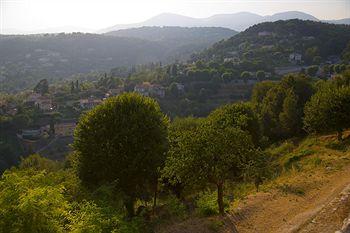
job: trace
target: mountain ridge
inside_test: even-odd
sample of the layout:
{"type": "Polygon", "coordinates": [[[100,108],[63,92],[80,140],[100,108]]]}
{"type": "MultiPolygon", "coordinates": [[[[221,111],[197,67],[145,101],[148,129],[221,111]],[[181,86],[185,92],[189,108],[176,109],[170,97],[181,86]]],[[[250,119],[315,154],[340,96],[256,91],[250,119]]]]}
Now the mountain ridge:
{"type": "Polygon", "coordinates": [[[104,33],[112,31],[116,31],[121,29],[136,28],[144,26],[169,26],[192,27],[223,27],[231,29],[237,31],[243,31],[251,26],[259,23],[268,22],[272,22],[280,20],[296,19],[307,20],[320,21],[329,23],[340,24],[344,23],[346,24],[350,24],[350,18],[346,18],[337,20],[320,20],[310,14],[305,13],[300,11],[285,11],[287,12],[282,12],[264,16],[249,12],[241,12],[229,14],[218,14],[205,18],[195,18],[172,13],[164,13],[157,15],[142,22],[131,24],[119,24],[106,28],[97,31],[97,33],[104,33]]]}

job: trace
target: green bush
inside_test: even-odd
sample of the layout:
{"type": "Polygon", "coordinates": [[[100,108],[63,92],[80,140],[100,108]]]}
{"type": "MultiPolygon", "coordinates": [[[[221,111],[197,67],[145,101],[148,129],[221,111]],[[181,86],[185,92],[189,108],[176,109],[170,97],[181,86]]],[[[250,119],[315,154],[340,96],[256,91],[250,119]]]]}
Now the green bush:
{"type": "MultiPolygon", "coordinates": [[[[209,190],[208,190],[204,192],[198,197],[198,198],[196,202],[197,210],[198,214],[202,216],[211,216],[215,215],[219,213],[219,211],[217,203],[217,192],[213,192],[209,190]]],[[[224,205],[226,209],[228,206],[228,201],[225,197],[224,200],[224,205]]]]}
{"type": "Polygon", "coordinates": [[[172,196],[169,197],[166,203],[167,210],[168,210],[171,216],[173,216],[177,217],[182,218],[182,219],[186,217],[187,213],[186,211],[186,207],[179,199],[172,195],[172,196]]]}

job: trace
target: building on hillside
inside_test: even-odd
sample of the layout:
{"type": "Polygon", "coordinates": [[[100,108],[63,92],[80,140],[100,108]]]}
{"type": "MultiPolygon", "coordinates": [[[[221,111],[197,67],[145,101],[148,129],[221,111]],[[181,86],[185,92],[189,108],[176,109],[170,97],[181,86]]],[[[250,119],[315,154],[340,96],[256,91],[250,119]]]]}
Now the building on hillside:
{"type": "Polygon", "coordinates": [[[287,67],[275,67],[275,73],[278,75],[283,75],[291,73],[298,73],[304,68],[301,66],[289,66],[287,67]]]}
{"type": "Polygon", "coordinates": [[[291,53],[289,56],[289,61],[293,63],[298,63],[302,61],[302,55],[298,53],[291,53]]]}
{"type": "Polygon", "coordinates": [[[165,96],[165,88],[163,86],[156,84],[152,85],[151,86],[151,95],[154,96],[162,98],[166,97],[165,96]]]}
{"type": "Polygon", "coordinates": [[[142,82],[144,83],[135,85],[134,90],[134,92],[136,92],[142,95],[146,96],[150,96],[150,88],[151,84],[148,82],[142,82]]]}
{"type": "Polygon", "coordinates": [[[101,102],[102,104],[102,100],[98,99],[90,98],[86,99],[81,99],[79,100],[79,104],[82,109],[91,109],[100,104],[101,102]]]}
{"type": "Polygon", "coordinates": [[[149,82],[145,82],[141,84],[137,84],[134,88],[134,92],[136,92],[142,95],[147,96],[153,96],[163,98],[165,97],[165,88],[162,86],[158,84],[150,84],[149,82]]]}
{"type": "Polygon", "coordinates": [[[111,97],[113,96],[117,96],[123,93],[124,91],[124,87],[119,87],[112,89],[108,90],[106,94],[105,93],[105,98],[111,97]]]}
{"type": "Polygon", "coordinates": [[[175,83],[176,86],[178,91],[183,92],[185,91],[185,87],[184,84],[179,83],[175,83]]]}
{"type": "Polygon", "coordinates": [[[66,120],[62,120],[58,123],[54,125],[55,135],[60,136],[73,136],[76,125],[76,120],[72,119],[64,119],[66,120]]]}
{"type": "Polygon", "coordinates": [[[22,130],[21,135],[20,133],[20,138],[30,140],[35,140],[39,139],[42,135],[42,130],[39,126],[38,128],[26,129],[22,130]]]}
{"type": "Polygon", "coordinates": [[[339,56],[335,55],[330,55],[332,56],[328,56],[327,59],[326,64],[337,64],[341,62],[341,58],[339,56]]]}
{"type": "Polygon", "coordinates": [[[54,108],[53,104],[51,99],[47,97],[42,96],[35,101],[35,106],[37,106],[37,107],[45,112],[52,111],[54,108]]]}

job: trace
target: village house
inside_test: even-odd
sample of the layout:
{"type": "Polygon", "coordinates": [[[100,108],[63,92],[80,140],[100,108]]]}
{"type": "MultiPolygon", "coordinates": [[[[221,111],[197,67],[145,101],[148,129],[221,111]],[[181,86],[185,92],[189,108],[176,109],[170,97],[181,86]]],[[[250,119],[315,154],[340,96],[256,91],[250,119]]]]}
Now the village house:
{"type": "Polygon", "coordinates": [[[291,53],[289,56],[289,61],[293,63],[296,63],[301,62],[302,58],[302,55],[298,53],[291,53]]]}
{"type": "Polygon", "coordinates": [[[54,125],[55,135],[60,136],[73,136],[74,130],[76,126],[76,120],[72,119],[64,119],[66,120],[61,120],[61,122],[54,125]]]}
{"type": "Polygon", "coordinates": [[[136,92],[140,94],[145,96],[149,96],[150,94],[150,88],[151,84],[148,82],[143,82],[145,83],[135,85],[134,90],[134,92],[136,92]]]}
{"type": "Polygon", "coordinates": [[[183,84],[179,83],[175,83],[176,86],[178,91],[183,92],[185,91],[185,86],[183,84]]]}
{"type": "Polygon", "coordinates": [[[91,109],[100,104],[101,102],[102,104],[102,100],[98,99],[96,99],[89,97],[91,98],[85,99],[81,99],[79,100],[79,104],[82,109],[91,109]]]}
{"type": "Polygon", "coordinates": [[[156,84],[152,85],[151,86],[151,95],[156,96],[162,98],[166,97],[165,96],[165,88],[163,86],[156,84]]]}
{"type": "Polygon", "coordinates": [[[151,84],[148,82],[144,82],[144,83],[136,85],[134,88],[134,92],[136,92],[142,95],[147,96],[154,96],[162,98],[166,97],[165,96],[165,89],[163,86],[156,84],[151,84]]]}
{"type": "Polygon", "coordinates": [[[39,126],[39,128],[26,129],[22,130],[21,134],[17,136],[19,136],[22,139],[32,140],[36,140],[40,138],[42,135],[42,130],[39,126]]]}
{"type": "Polygon", "coordinates": [[[113,96],[117,96],[123,93],[124,92],[124,88],[122,87],[118,87],[113,89],[107,90],[109,91],[105,94],[105,98],[111,97],[113,96]]]}
{"type": "Polygon", "coordinates": [[[275,73],[278,75],[284,75],[290,73],[298,73],[304,68],[301,66],[290,66],[286,67],[276,67],[275,69],[275,73]]]}
{"type": "Polygon", "coordinates": [[[45,112],[51,111],[53,110],[53,106],[52,101],[51,99],[47,97],[42,96],[35,102],[35,106],[37,106],[37,107],[45,112]]]}
{"type": "Polygon", "coordinates": [[[25,102],[25,105],[28,106],[37,107],[42,110],[46,112],[48,111],[52,111],[53,110],[53,106],[52,101],[49,97],[45,96],[43,96],[40,94],[32,92],[27,98],[25,102]]]}

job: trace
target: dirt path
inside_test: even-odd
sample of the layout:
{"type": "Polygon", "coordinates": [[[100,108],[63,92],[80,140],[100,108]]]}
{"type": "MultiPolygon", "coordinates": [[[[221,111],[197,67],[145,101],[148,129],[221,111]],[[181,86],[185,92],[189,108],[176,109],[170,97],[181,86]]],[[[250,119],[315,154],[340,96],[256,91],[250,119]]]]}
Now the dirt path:
{"type": "Polygon", "coordinates": [[[327,175],[316,174],[310,174],[303,179],[309,179],[320,184],[301,196],[290,194],[283,195],[279,192],[267,193],[260,193],[248,197],[241,205],[237,213],[232,216],[239,233],[250,232],[248,233],[274,232],[278,233],[285,232],[313,232],[318,233],[327,232],[334,232],[341,229],[344,219],[348,217],[350,208],[350,199],[348,194],[350,193],[350,165],[344,169],[327,175]]]}

